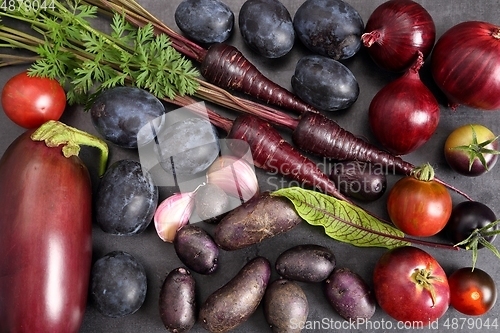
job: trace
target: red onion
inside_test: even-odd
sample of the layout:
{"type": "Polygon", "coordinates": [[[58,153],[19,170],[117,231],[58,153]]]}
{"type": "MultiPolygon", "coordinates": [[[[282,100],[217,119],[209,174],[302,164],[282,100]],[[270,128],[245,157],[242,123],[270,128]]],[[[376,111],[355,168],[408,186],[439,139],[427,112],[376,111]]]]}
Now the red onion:
{"type": "Polygon", "coordinates": [[[397,155],[407,154],[415,150],[427,142],[435,131],[438,125],[440,114],[439,104],[430,90],[422,83],[418,72],[423,64],[423,54],[418,50],[418,57],[413,66],[402,76],[383,87],[373,98],[369,107],[369,120],[373,134],[386,149],[397,155]]]}
{"type": "Polygon", "coordinates": [[[401,72],[411,67],[417,56],[417,51],[422,52],[424,59],[430,54],[436,38],[436,30],[434,22],[430,14],[419,4],[410,0],[392,0],[384,3],[377,7],[371,15],[366,23],[365,32],[361,37],[363,44],[368,48],[368,52],[376,64],[384,69],[395,72],[401,72]]]}
{"type": "Polygon", "coordinates": [[[434,80],[449,99],[450,105],[454,108],[459,104],[483,110],[493,110],[500,109],[500,27],[486,22],[474,21],[470,21],[457,24],[444,33],[437,42],[431,58],[431,69],[434,80]]]}

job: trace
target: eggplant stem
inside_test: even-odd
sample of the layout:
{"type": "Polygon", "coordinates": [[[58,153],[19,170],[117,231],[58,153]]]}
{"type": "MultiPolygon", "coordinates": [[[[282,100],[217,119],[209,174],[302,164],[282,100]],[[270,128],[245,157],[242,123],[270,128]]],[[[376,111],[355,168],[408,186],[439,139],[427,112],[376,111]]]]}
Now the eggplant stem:
{"type": "Polygon", "coordinates": [[[93,147],[99,149],[100,153],[99,166],[99,176],[101,177],[105,174],[109,153],[108,145],[102,140],[88,133],[70,126],[58,121],[53,120],[49,120],[31,134],[31,139],[34,141],[44,141],[47,147],[57,147],[63,144],[62,151],[63,155],[67,158],[79,155],[81,145],[93,147]]]}

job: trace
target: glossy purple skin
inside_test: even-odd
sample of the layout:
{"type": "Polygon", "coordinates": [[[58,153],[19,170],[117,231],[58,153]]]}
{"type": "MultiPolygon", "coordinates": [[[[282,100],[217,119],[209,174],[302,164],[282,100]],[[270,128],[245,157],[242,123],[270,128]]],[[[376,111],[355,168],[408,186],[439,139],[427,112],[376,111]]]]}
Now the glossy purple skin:
{"type": "Polygon", "coordinates": [[[244,40],[250,47],[261,55],[267,58],[278,58],[284,56],[292,49],[295,39],[295,32],[290,14],[284,5],[279,0],[246,0],[241,8],[239,15],[239,25],[241,34],[244,40]]]}
{"type": "MultiPolygon", "coordinates": [[[[447,234],[454,244],[456,244],[466,239],[475,230],[486,226],[496,220],[496,214],[487,206],[481,202],[473,201],[465,201],[457,204],[452,210],[451,215],[445,228],[447,234]]],[[[486,241],[491,242],[496,238],[496,235],[483,237],[486,241]]],[[[478,248],[484,247],[482,244],[478,243],[478,248]]]]}
{"type": "Polygon", "coordinates": [[[430,139],[438,127],[440,116],[440,107],[433,93],[423,84],[417,71],[412,68],[404,74],[379,90],[372,100],[369,106],[369,123],[373,134],[383,147],[395,155],[403,155],[408,154],[418,149],[430,139]]]}
{"type": "Polygon", "coordinates": [[[425,60],[430,53],[434,45],[436,37],[436,30],[434,22],[431,16],[423,6],[411,0],[391,0],[383,3],[373,11],[366,24],[365,31],[362,38],[369,54],[377,65],[384,69],[395,72],[402,72],[410,68],[415,60],[417,51],[422,51],[425,60]]]}
{"type": "Polygon", "coordinates": [[[88,170],[79,158],[75,156],[67,158],[62,155],[61,147],[50,148],[41,142],[35,142],[30,139],[31,131],[27,131],[16,139],[5,152],[0,161],[0,332],[32,333],[37,332],[66,333],[75,333],[79,331],[86,307],[92,252],[92,212],[91,183],[88,170]]]}

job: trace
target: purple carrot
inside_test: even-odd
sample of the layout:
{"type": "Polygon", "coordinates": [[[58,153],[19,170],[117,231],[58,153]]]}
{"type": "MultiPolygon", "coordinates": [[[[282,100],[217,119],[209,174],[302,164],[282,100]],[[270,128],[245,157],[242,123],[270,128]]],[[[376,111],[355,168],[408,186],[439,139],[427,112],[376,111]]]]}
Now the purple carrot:
{"type": "Polygon", "coordinates": [[[322,192],[346,201],[350,201],[338,191],[334,184],[325,173],[321,171],[315,163],[303,155],[290,144],[281,137],[277,130],[272,127],[269,123],[257,117],[250,115],[241,115],[236,118],[228,135],[226,138],[244,140],[249,144],[253,159],[256,166],[266,171],[276,174],[278,173],[288,178],[292,178],[305,186],[318,189],[322,192]]]}
{"type": "Polygon", "coordinates": [[[252,63],[248,61],[240,51],[231,45],[221,43],[210,46],[200,66],[201,75],[210,82],[220,87],[242,92],[261,100],[269,104],[288,109],[299,113],[310,112],[317,112],[313,107],[305,103],[294,94],[273,82],[262,74],[252,63]]]}
{"type": "Polygon", "coordinates": [[[404,175],[409,175],[415,167],[413,164],[405,161],[400,157],[381,150],[368,142],[343,129],[338,123],[320,114],[312,113],[307,113],[302,115],[292,135],[293,142],[299,149],[315,155],[337,160],[356,160],[370,163],[377,166],[383,166],[387,173],[391,172],[404,175]]]}
{"type": "MultiPolygon", "coordinates": [[[[411,175],[416,166],[386,151],[381,150],[377,147],[347,131],[335,122],[321,114],[308,112],[301,115],[299,121],[292,134],[292,142],[300,149],[311,154],[331,159],[340,160],[356,160],[370,163],[375,166],[382,166],[387,173],[396,173],[402,175],[411,175]]],[[[463,196],[469,200],[473,200],[466,193],[443,181],[436,177],[434,180],[463,196]]]]}

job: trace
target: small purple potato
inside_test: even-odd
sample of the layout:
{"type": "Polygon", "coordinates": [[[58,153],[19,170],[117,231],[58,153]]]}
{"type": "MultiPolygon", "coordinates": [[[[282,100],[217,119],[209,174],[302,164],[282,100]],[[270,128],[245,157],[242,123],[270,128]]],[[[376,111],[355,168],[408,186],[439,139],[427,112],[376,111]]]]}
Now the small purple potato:
{"type": "Polygon", "coordinates": [[[195,225],[187,224],[177,231],[173,243],[175,251],[180,260],[190,269],[201,274],[210,274],[214,272],[218,266],[218,261],[219,249],[212,238],[205,230],[200,227],[195,225]]]}
{"type": "Polygon", "coordinates": [[[352,198],[364,201],[374,201],[380,198],[385,193],[387,186],[386,170],[383,168],[377,168],[371,164],[358,161],[342,161],[340,162],[336,162],[330,173],[330,178],[335,184],[341,193],[352,198]]]}
{"type": "Polygon", "coordinates": [[[292,280],[307,282],[321,282],[328,278],[335,267],[336,261],[334,254],[328,249],[322,246],[313,244],[306,244],[292,247],[280,254],[276,261],[275,266],[276,270],[280,276],[292,280]]]}
{"type": "Polygon", "coordinates": [[[193,327],[196,322],[195,284],[195,280],[191,274],[187,269],[181,267],[171,271],[164,280],[160,293],[159,302],[160,316],[165,328],[171,332],[176,333],[188,332],[193,327]]]}
{"type": "Polygon", "coordinates": [[[199,316],[202,326],[208,331],[214,333],[226,332],[235,328],[247,320],[256,310],[264,296],[271,274],[271,267],[269,261],[263,257],[256,257],[250,261],[226,284],[211,294],[201,306],[199,316]]]}
{"type": "Polygon", "coordinates": [[[217,223],[225,213],[227,213],[229,209],[229,200],[228,196],[223,189],[214,184],[208,183],[202,186],[196,191],[195,198],[195,211],[200,219],[208,223],[217,223]]]}
{"type": "Polygon", "coordinates": [[[264,313],[267,321],[275,333],[297,333],[301,331],[306,322],[309,310],[308,300],[302,288],[295,281],[284,279],[278,279],[271,283],[267,289],[264,298],[264,313]]]}
{"type": "Polygon", "coordinates": [[[374,296],[369,287],[359,275],[347,268],[335,268],[332,273],[325,282],[324,288],[324,292],[329,302],[335,311],[342,317],[347,320],[368,319],[372,317],[376,308],[376,304],[374,296]]]}
{"type": "Polygon", "coordinates": [[[259,195],[249,200],[240,206],[234,209],[230,212],[218,223],[214,233],[214,240],[223,250],[236,250],[253,245],[287,231],[298,225],[303,220],[297,213],[292,203],[287,198],[271,196],[269,192],[264,192],[259,195]]]}

